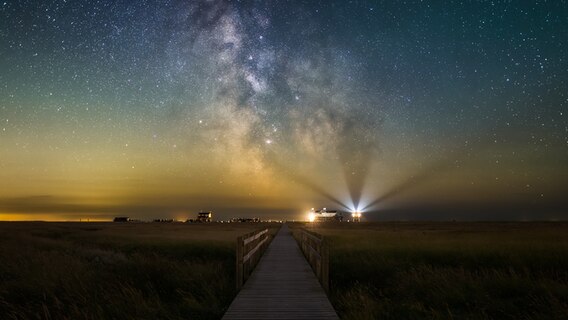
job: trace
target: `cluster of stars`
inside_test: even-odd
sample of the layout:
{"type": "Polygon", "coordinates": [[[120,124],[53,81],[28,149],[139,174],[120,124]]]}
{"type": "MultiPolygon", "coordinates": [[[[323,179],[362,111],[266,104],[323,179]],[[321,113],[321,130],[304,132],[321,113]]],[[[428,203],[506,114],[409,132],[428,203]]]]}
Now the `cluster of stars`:
{"type": "Polygon", "coordinates": [[[362,188],[365,174],[374,175],[370,180],[382,182],[371,192],[382,193],[429,163],[444,160],[465,185],[491,185],[487,192],[544,197],[559,184],[549,167],[564,175],[568,158],[568,47],[566,9],[562,1],[511,2],[507,1],[402,4],[397,2],[369,6],[366,1],[282,2],[256,2],[249,5],[222,0],[188,2],[169,0],[158,3],[119,0],[114,2],[96,1],[3,1],[0,7],[0,149],[5,158],[1,166],[25,173],[33,152],[49,161],[41,171],[55,177],[75,168],[80,181],[83,168],[105,167],[105,173],[134,179],[136,174],[159,171],[168,164],[168,177],[210,175],[214,185],[237,185],[240,180],[252,181],[245,194],[259,192],[258,181],[275,181],[281,172],[308,172],[312,180],[333,176],[348,184],[348,189],[362,188]]]}

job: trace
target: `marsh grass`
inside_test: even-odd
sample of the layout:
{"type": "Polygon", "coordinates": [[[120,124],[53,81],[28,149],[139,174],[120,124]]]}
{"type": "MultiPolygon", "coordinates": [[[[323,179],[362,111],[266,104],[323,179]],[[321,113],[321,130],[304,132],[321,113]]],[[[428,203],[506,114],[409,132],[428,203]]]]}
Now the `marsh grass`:
{"type": "Polygon", "coordinates": [[[260,228],[259,224],[207,225],[160,224],[64,223],[0,223],[0,313],[2,319],[216,319],[220,318],[236,294],[234,277],[235,263],[235,240],[237,236],[260,228]]]}
{"type": "Polygon", "coordinates": [[[330,242],[330,274],[331,286],[330,299],[342,319],[568,319],[568,223],[427,223],[398,223],[324,224],[314,227],[314,231],[324,234],[330,242]]]}

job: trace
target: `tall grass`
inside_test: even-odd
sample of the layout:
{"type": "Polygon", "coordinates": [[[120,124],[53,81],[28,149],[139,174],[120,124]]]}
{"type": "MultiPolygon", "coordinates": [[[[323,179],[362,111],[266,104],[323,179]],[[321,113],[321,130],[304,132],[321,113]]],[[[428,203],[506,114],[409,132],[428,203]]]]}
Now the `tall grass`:
{"type": "Polygon", "coordinates": [[[327,236],[330,243],[330,274],[331,286],[330,299],[342,319],[568,319],[568,223],[369,223],[361,224],[318,225],[314,230],[327,236]]]}
{"type": "Polygon", "coordinates": [[[236,294],[234,277],[235,263],[235,239],[238,235],[257,229],[260,225],[244,224],[228,226],[219,225],[197,226],[174,224],[138,224],[119,226],[110,223],[89,224],[0,223],[0,313],[2,319],[216,319],[220,318],[236,294]]]}

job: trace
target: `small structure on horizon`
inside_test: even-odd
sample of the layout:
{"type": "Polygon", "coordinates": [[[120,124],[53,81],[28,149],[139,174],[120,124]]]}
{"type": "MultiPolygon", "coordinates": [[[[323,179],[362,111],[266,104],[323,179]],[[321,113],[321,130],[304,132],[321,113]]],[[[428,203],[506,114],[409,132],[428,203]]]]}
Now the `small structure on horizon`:
{"type": "Polygon", "coordinates": [[[315,208],[312,208],[310,212],[308,217],[310,222],[339,222],[343,221],[343,214],[341,211],[335,210],[328,210],[325,208],[319,210],[315,210],[315,208]]]}
{"type": "Polygon", "coordinates": [[[196,222],[211,222],[212,220],[212,212],[210,211],[206,212],[202,211],[198,213],[197,217],[196,222]]]}
{"type": "Polygon", "coordinates": [[[128,222],[130,221],[129,218],[130,217],[115,217],[113,220],[113,222],[128,222]]]}

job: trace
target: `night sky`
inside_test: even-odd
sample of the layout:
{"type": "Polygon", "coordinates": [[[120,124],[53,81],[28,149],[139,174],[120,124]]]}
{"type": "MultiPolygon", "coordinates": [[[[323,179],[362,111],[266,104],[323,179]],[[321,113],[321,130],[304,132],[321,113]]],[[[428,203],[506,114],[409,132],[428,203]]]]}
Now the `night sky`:
{"type": "Polygon", "coordinates": [[[216,218],[247,217],[302,219],[309,208],[364,209],[366,219],[449,219],[453,220],[568,219],[568,3],[564,1],[191,1],[38,1],[0,1],[0,219],[43,219],[52,220],[107,219],[120,214],[140,219],[193,217],[197,210],[214,210],[216,218]]]}

